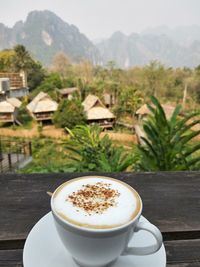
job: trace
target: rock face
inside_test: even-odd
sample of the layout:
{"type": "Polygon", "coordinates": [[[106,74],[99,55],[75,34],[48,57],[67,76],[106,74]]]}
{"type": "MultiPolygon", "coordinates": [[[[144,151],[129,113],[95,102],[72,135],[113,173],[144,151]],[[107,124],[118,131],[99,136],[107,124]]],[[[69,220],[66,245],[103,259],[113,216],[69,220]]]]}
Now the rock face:
{"type": "Polygon", "coordinates": [[[99,43],[97,45],[103,59],[104,64],[109,61],[115,61],[119,67],[125,68],[127,67],[139,65],[139,66],[147,64],[150,60],[158,60],[167,65],[167,66],[178,67],[184,66],[191,67],[197,67],[200,63],[200,27],[199,30],[199,35],[198,37],[196,25],[195,28],[190,34],[188,28],[184,31],[182,26],[180,35],[175,35],[175,31],[171,32],[167,31],[164,35],[164,28],[160,31],[156,31],[150,30],[143,33],[139,34],[134,33],[128,36],[120,32],[114,33],[110,38],[99,43]]]}
{"type": "Polygon", "coordinates": [[[83,59],[87,59],[96,64],[105,64],[109,61],[115,61],[118,67],[125,68],[138,65],[142,66],[146,64],[151,60],[158,60],[168,66],[177,67],[197,67],[200,63],[200,26],[184,26],[173,29],[164,26],[148,29],[139,34],[133,33],[130,35],[126,35],[120,32],[115,32],[111,37],[106,40],[96,40],[94,45],[85,35],[81,33],[76,26],[70,25],[53,13],[49,11],[32,11],[28,16],[25,22],[20,21],[15,24],[13,28],[9,28],[0,23],[0,50],[7,48],[11,48],[17,44],[24,44],[33,56],[45,65],[50,65],[55,54],[62,51],[70,57],[72,61],[77,62],[83,59]]]}
{"type": "Polygon", "coordinates": [[[26,46],[29,51],[39,60],[44,64],[47,65],[51,64],[52,59],[57,52],[62,51],[68,55],[73,61],[78,61],[83,58],[91,61],[94,63],[98,63],[100,60],[99,53],[97,49],[89,39],[83,34],[79,32],[78,28],[65,22],[60,18],[53,13],[49,11],[34,11],[28,14],[27,20],[24,23],[20,21],[16,23],[12,29],[6,27],[2,24],[0,24],[0,49],[10,48],[17,44],[22,44],[26,46]]]}

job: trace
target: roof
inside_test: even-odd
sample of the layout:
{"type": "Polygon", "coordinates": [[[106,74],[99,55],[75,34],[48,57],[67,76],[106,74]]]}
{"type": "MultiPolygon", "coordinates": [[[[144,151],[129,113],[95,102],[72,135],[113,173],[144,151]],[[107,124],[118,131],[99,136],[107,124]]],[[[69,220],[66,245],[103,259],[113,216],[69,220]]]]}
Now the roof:
{"type": "Polygon", "coordinates": [[[5,100],[6,101],[1,101],[0,104],[0,113],[13,113],[15,110],[17,108],[10,103],[5,100]]]}
{"type": "Polygon", "coordinates": [[[72,88],[67,88],[59,89],[58,92],[63,95],[66,95],[67,93],[67,95],[70,94],[71,94],[79,90],[77,87],[70,87],[72,88]]]}
{"type": "Polygon", "coordinates": [[[11,89],[19,89],[24,87],[23,79],[21,75],[19,74],[21,73],[14,73],[4,72],[0,72],[0,78],[9,78],[10,84],[11,89]]]}
{"type": "Polygon", "coordinates": [[[83,101],[82,105],[84,106],[84,110],[87,111],[92,108],[96,106],[99,106],[105,108],[104,104],[101,101],[97,96],[93,95],[88,95],[84,101],[83,101]]]}
{"type": "Polygon", "coordinates": [[[56,111],[58,106],[58,103],[56,101],[52,100],[50,96],[47,94],[43,92],[41,92],[27,105],[27,109],[31,112],[33,113],[46,112],[56,111]]]}
{"type": "MultiPolygon", "coordinates": [[[[167,118],[171,117],[175,109],[176,108],[172,106],[167,104],[163,104],[161,105],[164,110],[167,117],[167,118]]],[[[143,106],[139,108],[136,112],[136,115],[146,115],[151,113],[146,104],[143,105],[143,106]]]]}
{"type": "Polygon", "coordinates": [[[94,107],[90,109],[86,112],[87,115],[87,119],[90,120],[106,119],[110,119],[115,118],[114,114],[108,109],[103,107],[94,107]]]}
{"type": "Polygon", "coordinates": [[[7,102],[11,104],[15,107],[19,108],[20,107],[22,103],[19,99],[15,98],[7,98],[7,102]]]}

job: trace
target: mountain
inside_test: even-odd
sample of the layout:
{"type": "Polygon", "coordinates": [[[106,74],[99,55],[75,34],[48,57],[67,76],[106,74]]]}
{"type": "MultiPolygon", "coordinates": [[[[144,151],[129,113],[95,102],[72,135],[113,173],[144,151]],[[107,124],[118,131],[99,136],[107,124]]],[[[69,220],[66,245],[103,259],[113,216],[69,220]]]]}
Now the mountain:
{"type": "Polygon", "coordinates": [[[35,58],[39,60],[46,65],[50,65],[54,56],[57,52],[62,51],[68,55],[73,61],[78,61],[83,58],[91,61],[94,63],[98,63],[100,60],[99,53],[97,49],[94,45],[84,34],[80,33],[79,29],[75,25],[70,25],[53,13],[49,11],[33,11],[29,13],[25,22],[20,21],[15,24],[13,28],[9,28],[0,23],[0,50],[7,48],[11,48],[17,44],[21,44],[25,45],[28,50],[32,53],[35,58]]]}
{"type": "Polygon", "coordinates": [[[176,27],[172,29],[165,25],[161,25],[163,26],[153,27],[155,28],[149,28],[143,31],[142,34],[146,35],[147,34],[155,35],[157,36],[161,35],[165,35],[167,36],[175,42],[183,46],[188,46],[192,45],[192,43],[196,41],[200,41],[200,26],[197,25],[183,26],[176,27]]]}
{"type": "Polygon", "coordinates": [[[109,61],[115,61],[119,67],[124,68],[137,65],[141,66],[146,64],[152,60],[156,60],[160,61],[168,66],[177,67],[181,67],[185,66],[190,67],[195,67],[200,64],[200,31],[198,35],[198,25],[196,29],[191,32],[187,29],[180,31],[181,33],[173,38],[170,30],[165,27],[161,27],[154,30],[149,30],[144,32],[140,34],[133,33],[130,35],[126,35],[121,32],[116,32],[109,38],[97,44],[99,50],[103,59],[103,63],[105,64],[109,61]]]}
{"type": "Polygon", "coordinates": [[[183,26],[172,29],[166,26],[161,26],[147,29],[139,34],[133,33],[127,36],[121,32],[115,32],[109,39],[96,39],[93,43],[83,34],[79,30],[76,26],[71,25],[64,21],[55,14],[46,10],[44,11],[33,11],[29,13],[25,22],[19,21],[11,28],[6,27],[4,24],[0,23],[0,50],[7,48],[11,48],[17,44],[21,44],[25,45],[35,58],[39,60],[45,65],[50,65],[55,54],[62,51],[70,57],[75,63],[83,59],[87,59],[91,61],[95,64],[105,64],[109,61],[115,61],[119,67],[124,68],[137,65],[142,66],[146,64],[151,60],[158,60],[168,66],[177,67],[195,67],[200,64],[200,26],[195,25],[189,26],[183,26]]]}

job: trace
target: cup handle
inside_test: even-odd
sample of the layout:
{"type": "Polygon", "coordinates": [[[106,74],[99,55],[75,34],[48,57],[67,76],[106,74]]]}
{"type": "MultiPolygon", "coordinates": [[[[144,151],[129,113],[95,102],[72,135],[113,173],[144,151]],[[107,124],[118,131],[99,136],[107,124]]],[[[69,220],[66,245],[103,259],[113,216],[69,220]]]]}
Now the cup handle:
{"type": "Polygon", "coordinates": [[[126,247],[126,248],[122,254],[123,255],[148,255],[152,254],[156,252],[161,248],[163,240],[162,235],[160,231],[157,227],[152,224],[148,222],[138,222],[134,231],[135,232],[139,232],[137,231],[144,230],[150,232],[155,238],[156,242],[154,245],[143,247],[126,247]]]}

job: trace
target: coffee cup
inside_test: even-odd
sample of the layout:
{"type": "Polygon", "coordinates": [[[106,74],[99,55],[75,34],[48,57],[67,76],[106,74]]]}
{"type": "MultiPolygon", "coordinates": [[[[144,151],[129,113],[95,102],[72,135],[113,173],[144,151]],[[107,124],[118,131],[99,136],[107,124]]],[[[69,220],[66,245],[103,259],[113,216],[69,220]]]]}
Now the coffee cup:
{"type": "Polygon", "coordinates": [[[82,267],[104,267],[116,261],[120,256],[133,255],[147,255],[152,254],[158,251],[162,245],[162,236],[158,228],[149,222],[140,222],[139,220],[142,213],[142,200],[138,193],[129,185],[121,181],[109,177],[97,176],[86,176],[73,179],[61,185],[56,189],[51,198],[51,208],[56,228],[62,242],[77,264],[82,267]],[[134,237],[134,233],[143,230],[150,232],[155,238],[155,244],[147,247],[129,247],[129,241],[134,237]]]}

